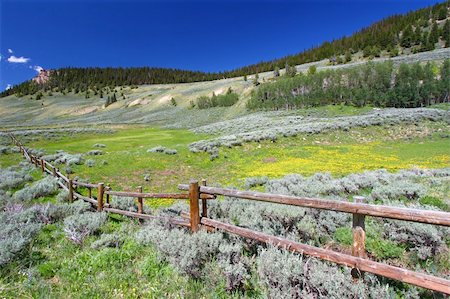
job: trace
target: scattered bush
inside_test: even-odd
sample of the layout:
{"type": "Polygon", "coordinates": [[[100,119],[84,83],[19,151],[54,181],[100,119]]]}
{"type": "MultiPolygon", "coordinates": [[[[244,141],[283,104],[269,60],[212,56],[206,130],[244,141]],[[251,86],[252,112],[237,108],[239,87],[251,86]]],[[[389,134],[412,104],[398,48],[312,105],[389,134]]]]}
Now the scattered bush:
{"type": "Polygon", "coordinates": [[[163,152],[168,155],[173,155],[177,154],[177,150],[173,149],[167,149],[163,152]]]}
{"type": "Polygon", "coordinates": [[[269,180],[269,178],[265,176],[261,177],[256,177],[246,178],[244,181],[245,189],[247,189],[247,190],[257,186],[262,186],[266,184],[269,180]]]}
{"type": "Polygon", "coordinates": [[[5,146],[1,146],[0,149],[0,155],[3,154],[7,154],[11,153],[11,151],[9,147],[5,146]]]}
{"type": "Polygon", "coordinates": [[[275,111],[255,113],[229,120],[217,122],[194,129],[194,133],[216,134],[220,134],[220,137],[207,140],[201,140],[190,144],[189,149],[193,152],[208,152],[213,148],[236,146],[250,142],[260,142],[264,140],[270,140],[274,142],[280,137],[292,137],[301,134],[313,134],[335,130],[347,130],[354,127],[363,127],[405,123],[415,123],[419,121],[428,120],[436,121],[449,119],[449,112],[437,109],[421,108],[413,109],[379,109],[363,115],[326,118],[308,117],[304,117],[296,115],[291,112],[275,111]]]}
{"type": "Polygon", "coordinates": [[[99,230],[101,226],[106,222],[107,216],[105,213],[87,212],[79,215],[74,215],[67,217],[64,221],[64,227],[63,229],[68,239],[78,244],[82,244],[83,240],[89,235],[93,234],[99,230]]]}
{"type": "Polygon", "coordinates": [[[124,210],[126,211],[137,212],[137,207],[135,198],[131,197],[113,196],[110,202],[112,208],[114,208],[124,210]]]}
{"type": "Polygon", "coordinates": [[[56,198],[57,202],[62,203],[68,202],[69,200],[69,192],[67,190],[63,189],[62,188],[58,194],[57,194],[56,198]]]}
{"type": "Polygon", "coordinates": [[[91,167],[95,166],[95,160],[91,159],[87,159],[89,160],[86,160],[85,165],[89,167],[91,167]]]}
{"type": "Polygon", "coordinates": [[[163,153],[166,149],[165,147],[161,146],[157,146],[153,148],[147,150],[147,152],[154,153],[163,153]]]}
{"type": "Polygon", "coordinates": [[[383,202],[396,201],[404,199],[409,200],[415,200],[425,195],[427,190],[420,184],[415,184],[411,182],[399,181],[395,181],[385,185],[379,185],[375,186],[371,194],[371,198],[374,200],[379,200],[383,202]]]}
{"type": "Polygon", "coordinates": [[[168,155],[173,155],[177,154],[177,150],[173,149],[170,149],[162,146],[158,146],[147,150],[147,152],[154,153],[164,153],[168,155]]]}
{"type": "Polygon", "coordinates": [[[62,220],[70,216],[77,215],[79,215],[90,210],[91,210],[91,205],[88,203],[82,200],[78,200],[72,203],[66,203],[53,206],[54,205],[50,206],[50,207],[47,214],[49,219],[53,222],[62,220]]]}
{"type": "Polygon", "coordinates": [[[97,143],[92,146],[94,147],[100,148],[104,148],[107,146],[105,144],[97,143]]]}
{"type": "Polygon", "coordinates": [[[103,155],[103,151],[99,150],[92,150],[88,152],[87,151],[87,155],[92,155],[90,156],[95,155],[103,155]]]}
{"type": "Polygon", "coordinates": [[[374,275],[365,274],[364,280],[361,279],[355,282],[347,278],[351,276],[349,268],[336,266],[313,258],[308,258],[298,254],[289,253],[287,250],[281,250],[271,247],[262,250],[256,260],[260,286],[270,298],[346,298],[350,297],[354,294],[359,297],[366,298],[374,298],[378,297],[389,298],[391,290],[380,284],[374,275]]]}
{"type": "Polygon", "coordinates": [[[99,249],[108,247],[119,248],[123,243],[123,241],[119,234],[115,233],[111,233],[113,234],[102,234],[98,240],[94,241],[90,246],[94,249],[99,249]]]}
{"type": "Polygon", "coordinates": [[[13,198],[18,201],[29,201],[41,197],[51,195],[56,193],[58,189],[57,179],[51,176],[47,176],[42,179],[36,182],[29,186],[27,186],[20,190],[14,193],[13,198]]]}
{"type": "Polygon", "coordinates": [[[7,190],[13,189],[19,187],[27,182],[32,181],[32,177],[28,173],[32,170],[30,164],[21,164],[25,167],[11,167],[4,169],[0,168],[0,189],[7,190]]]}
{"type": "Polygon", "coordinates": [[[154,245],[161,254],[161,259],[166,260],[179,269],[182,273],[187,274],[195,278],[201,277],[203,266],[213,258],[218,252],[220,243],[222,240],[222,235],[218,233],[208,233],[205,231],[201,231],[195,234],[186,234],[183,230],[179,229],[168,230],[154,223],[145,227],[137,234],[136,238],[139,243],[145,245],[154,245]]]}
{"type": "Polygon", "coordinates": [[[0,265],[3,265],[18,257],[23,250],[27,248],[27,247],[41,229],[43,224],[42,221],[47,218],[44,214],[47,209],[40,206],[35,206],[25,209],[23,205],[13,204],[9,204],[0,214],[0,265]]]}
{"type": "Polygon", "coordinates": [[[83,163],[83,159],[81,154],[74,154],[74,155],[67,153],[63,151],[58,151],[55,154],[42,156],[42,159],[49,162],[54,162],[60,164],[66,164],[67,166],[74,165],[80,165],[83,163]]]}

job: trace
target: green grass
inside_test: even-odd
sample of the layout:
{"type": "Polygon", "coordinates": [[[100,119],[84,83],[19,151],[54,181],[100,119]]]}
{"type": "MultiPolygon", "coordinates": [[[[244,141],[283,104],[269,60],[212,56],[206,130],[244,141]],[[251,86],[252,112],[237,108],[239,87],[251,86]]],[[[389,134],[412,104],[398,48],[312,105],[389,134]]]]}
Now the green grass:
{"type": "Polygon", "coordinates": [[[0,168],[7,168],[18,164],[25,159],[23,157],[20,153],[14,153],[12,154],[0,154],[0,168]]]}
{"type": "Polygon", "coordinates": [[[98,250],[90,249],[90,243],[97,237],[91,237],[80,247],[66,240],[57,225],[46,225],[32,245],[28,254],[20,260],[11,263],[0,269],[0,297],[5,298],[69,298],[123,298],[178,298],[176,294],[184,294],[183,298],[207,298],[211,296],[210,289],[203,284],[180,274],[171,265],[160,261],[154,248],[138,245],[132,239],[127,240],[121,248],[105,248],[98,250]]]}
{"type": "Polygon", "coordinates": [[[30,146],[45,149],[49,154],[61,149],[73,153],[85,153],[93,149],[94,143],[103,143],[107,147],[101,149],[105,154],[98,156],[86,156],[85,159],[92,159],[96,162],[94,168],[83,165],[71,167],[75,176],[88,179],[93,182],[103,182],[110,185],[114,189],[133,189],[141,185],[145,191],[175,192],[179,183],[186,183],[191,179],[199,179],[206,178],[210,184],[242,186],[243,179],[250,176],[259,176],[280,177],[290,173],[297,173],[308,175],[318,172],[329,172],[337,177],[351,173],[384,168],[393,171],[417,167],[422,168],[440,168],[448,166],[450,159],[448,149],[450,142],[442,133],[448,130],[443,123],[429,123],[425,125],[430,132],[422,136],[420,132],[425,126],[418,129],[413,126],[356,128],[348,132],[338,131],[312,135],[303,135],[293,138],[281,138],[275,143],[267,141],[259,143],[247,143],[240,147],[220,148],[220,157],[212,162],[207,153],[193,153],[188,150],[189,143],[210,137],[205,135],[198,135],[186,130],[175,130],[135,127],[125,127],[112,134],[86,134],[63,138],[59,140],[42,140],[31,143],[30,146]],[[147,150],[159,145],[178,150],[177,155],[168,155],[161,153],[147,153],[147,150]],[[144,174],[150,174],[151,180],[147,182],[143,180],[144,174]],[[409,134],[404,138],[393,138],[393,136],[403,136],[409,134]]]}
{"type": "MultiPolygon", "coordinates": [[[[390,240],[382,238],[379,234],[374,227],[370,226],[366,229],[366,251],[380,260],[383,260],[395,258],[401,258],[406,250],[403,247],[390,240]]],[[[353,242],[352,231],[351,227],[341,227],[336,229],[334,236],[337,241],[342,244],[347,246],[351,246],[353,242]]]]}
{"type": "MultiPolygon", "coordinates": [[[[177,191],[177,184],[186,183],[192,178],[206,178],[210,184],[242,186],[243,179],[253,173],[278,177],[294,172],[308,175],[320,171],[329,171],[336,176],[384,167],[391,171],[416,166],[427,168],[447,167],[449,163],[449,139],[444,136],[449,130],[445,124],[429,122],[418,128],[414,126],[355,128],[348,132],[338,131],[314,135],[303,135],[293,138],[280,138],[276,143],[266,142],[245,144],[241,147],[220,149],[220,159],[211,161],[206,153],[192,154],[187,147],[189,143],[211,137],[204,135],[196,135],[189,131],[127,126],[120,128],[113,134],[84,134],[53,140],[39,140],[25,145],[37,148],[44,148],[49,154],[61,149],[73,153],[85,153],[94,149],[94,143],[102,143],[106,145],[101,156],[86,156],[86,159],[95,159],[96,165],[92,168],[82,165],[72,167],[76,175],[94,182],[103,181],[116,189],[132,189],[139,185],[143,186],[145,191],[172,192],[177,191]],[[167,155],[159,153],[146,153],[148,149],[160,145],[175,149],[178,155],[167,155]],[[142,176],[147,173],[151,175],[151,182],[145,182],[142,176]],[[426,127],[428,134],[422,134],[426,127]]],[[[139,246],[131,238],[126,240],[121,248],[92,249],[89,245],[99,237],[89,236],[82,246],[76,245],[65,239],[60,223],[45,226],[23,257],[0,269],[0,297],[67,298],[179,298],[212,298],[239,297],[243,294],[226,294],[223,277],[209,279],[213,281],[194,280],[178,273],[173,266],[161,261],[153,247],[139,246]]],[[[403,261],[405,248],[381,236],[374,226],[367,220],[367,250],[375,259],[398,259],[403,261]]],[[[122,225],[135,222],[121,216],[110,216],[106,225],[101,230],[103,234],[119,231],[122,225]]],[[[341,227],[336,230],[334,240],[345,246],[351,246],[352,240],[351,228],[341,227]]],[[[7,167],[19,163],[23,158],[18,154],[0,155],[0,167],[7,167]]],[[[440,207],[445,203],[439,194],[421,198],[421,203],[440,207]]],[[[171,204],[168,200],[146,201],[152,206],[171,204]]],[[[53,196],[34,200],[33,203],[55,202],[53,196]]],[[[36,181],[42,176],[37,169],[31,174],[36,181]]],[[[354,113],[350,110],[341,113],[354,113]]]]}

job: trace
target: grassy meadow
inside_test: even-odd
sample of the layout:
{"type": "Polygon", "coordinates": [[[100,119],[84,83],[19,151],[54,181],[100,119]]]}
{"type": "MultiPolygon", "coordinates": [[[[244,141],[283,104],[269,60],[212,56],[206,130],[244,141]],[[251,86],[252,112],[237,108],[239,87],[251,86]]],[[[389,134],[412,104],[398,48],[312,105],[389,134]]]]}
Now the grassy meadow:
{"type": "MultiPolygon", "coordinates": [[[[196,134],[186,129],[172,129],[132,125],[113,125],[113,133],[93,133],[63,134],[50,138],[41,135],[19,137],[27,147],[44,150],[47,155],[62,150],[71,154],[83,154],[84,163],[80,165],[58,165],[64,173],[70,166],[71,177],[108,184],[115,190],[132,190],[139,186],[150,192],[176,192],[178,184],[205,177],[210,185],[245,187],[245,179],[251,177],[267,177],[271,179],[282,179],[286,174],[296,173],[307,177],[328,172],[336,179],[365,171],[385,169],[392,173],[405,169],[436,169],[448,167],[450,163],[449,138],[450,131],[447,122],[426,120],[421,122],[351,128],[350,130],[333,130],[315,134],[299,134],[295,137],[283,137],[273,141],[248,142],[238,146],[220,148],[219,158],[212,160],[206,152],[192,153],[188,147],[192,142],[218,137],[213,134],[196,134]],[[176,150],[176,155],[147,151],[158,146],[176,150]],[[92,150],[102,150],[102,155],[87,155],[92,150]],[[93,146],[102,143],[102,148],[93,146]],[[94,160],[89,166],[87,160],[94,160]]],[[[0,297],[43,298],[222,298],[263,297],[270,291],[259,279],[264,263],[257,257],[250,258],[244,285],[230,290],[229,279],[218,263],[211,261],[204,265],[200,277],[194,277],[180,270],[176,263],[163,257],[160,246],[173,232],[163,232],[164,238],[153,245],[144,246],[134,236],[142,230],[140,222],[112,214],[95,234],[87,236],[81,245],[68,241],[66,229],[67,220],[46,224],[17,258],[0,269],[0,297]],[[119,240],[116,245],[97,247],[103,236],[113,236],[119,240]]],[[[418,260],[408,246],[387,236],[378,220],[368,219],[368,252],[372,258],[411,268],[418,260]]],[[[351,245],[351,231],[345,221],[324,234],[302,241],[321,247],[329,247],[347,253],[351,245]]],[[[423,182],[433,187],[419,199],[421,203],[448,210],[448,186],[423,182]]],[[[447,253],[443,252],[419,262],[421,268],[432,273],[448,273],[447,253]]],[[[426,292],[419,293],[407,285],[384,288],[388,298],[403,298],[404,294],[417,292],[420,296],[431,295],[426,292]]],[[[328,108],[322,111],[312,110],[304,114],[324,113],[328,116],[357,115],[368,110],[351,108],[339,111],[328,108]]],[[[23,160],[20,153],[0,154],[0,168],[14,167],[23,160]]],[[[47,195],[31,200],[27,205],[60,204],[54,195],[47,195]]],[[[162,208],[175,203],[171,200],[147,200],[147,207],[162,208]]],[[[38,169],[29,172],[35,182],[44,178],[38,169]]],[[[450,244],[449,238],[439,237],[439,244],[450,244]]],[[[325,266],[330,268],[317,268],[318,273],[328,273],[332,266],[325,266]]],[[[186,250],[180,240],[179,249],[182,253],[186,250]]],[[[348,283],[347,276],[341,273],[343,283],[348,283]]],[[[314,222],[329,224],[330,220],[319,220],[314,222]]],[[[370,190],[362,190],[362,194],[370,195],[370,190]]],[[[233,221],[245,221],[237,216],[233,221]]],[[[301,224],[308,230],[311,224],[301,224]]],[[[21,190],[22,185],[10,191],[21,190]]],[[[366,288],[376,287],[365,283],[366,288]]],[[[351,199],[352,194],[346,194],[347,199],[351,199]]],[[[256,185],[254,189],[265,190],[256,185]]]]}
{"type": "Polygon", "coordinates": [[[328,172],[337,177],[353,173],[385,168],[389,171],[414,168],[441,168],[450,165],[448,129],[445,123],[428,122],[420,125],[404,125],[393,128],[381,127],[355,128],[349,132],[338,131],[309,135],[301,135],[294,138],[280,138],[276,142],[268,141],[246,143],[239,147],[221,148],[219,158],[212,161],[207,153],[193,153],[188,150],[188,145],[192,142],[210,137],[204,134],[195,134],[187,130],[134,127],[121,127],[111,134],[81,134],[56,140],[41,139],[26,145],[33,148],[45,150],[49,155],[61,149],[72,154],[85,153],[94,149],[93,145],[97,143],[105,144],[102,155],[86,157],[95,160],[95,166],[78,165],[71,167],[75,176],[94,182],[103,182],[115,189],[124,190],[142,185],[145,190],[174,192],[179,183],[186,183],[191,179],[207,178],[210,184],[242,187],[244,178],[256,176],[267,176],[271,178],[278,178],[291,173],[296,173],[308,176],[318,172],[328,172]],[[177,150],[177,154],[152,153],[146,151],[157,146],[162,146],[177,150]],[[148,182],[143,179],[146,174],[151,175],[148,182]]]}

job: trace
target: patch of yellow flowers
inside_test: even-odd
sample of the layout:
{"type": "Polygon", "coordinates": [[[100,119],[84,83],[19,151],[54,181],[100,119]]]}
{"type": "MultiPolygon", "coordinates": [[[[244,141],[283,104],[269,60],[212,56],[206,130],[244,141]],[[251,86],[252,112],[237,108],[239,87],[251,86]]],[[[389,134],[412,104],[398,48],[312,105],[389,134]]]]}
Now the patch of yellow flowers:
{"type": "Polygon", "coordinates": [[[343,175],[384,168],[390,171],[395,171],[400,169],[421,168],[437,168],[448,167],[450,163],[450,155],[442,155],[430,157],[414,157],[414,159],[405,159],[401,160],[397,155],[385,153],[377,147],[379,143],[374,142],[365,144],[355,145],[329,146],[325,147],[321,146],[310,146],[302,147],[302,157],[294,157],[292,156],[284,157],[272,163],[253,163],[247,166],[246,172],[248,176],[261,176],[278,177],[292,173],[297,173],[305,175],[310,175],[319,172],[329,172],[335,175],[343,175]]]}

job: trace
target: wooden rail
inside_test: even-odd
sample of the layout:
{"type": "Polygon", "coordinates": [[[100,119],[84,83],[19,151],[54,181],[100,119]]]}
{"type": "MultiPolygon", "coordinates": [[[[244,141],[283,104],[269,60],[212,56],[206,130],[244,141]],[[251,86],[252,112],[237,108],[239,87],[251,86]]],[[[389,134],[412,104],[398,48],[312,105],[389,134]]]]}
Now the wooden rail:
{"type": "Polygon", "coordinates": [[[73,181],[73,184],[81,187],[92,188],[97,188],[98,186],[98,184],[94,184],[88,183],[78,181],[74,180],[76,181],[73,181]]]}
{"type": "Polygon", "coordinates": [[[343,265],[359,269],[376,274],[429,289],[443,293],[450,294],[450,281],[445,279],[417,272],[412,271],[365,259],[304,244],[299,243],[279,237],[273,236],[263,233],[225,223],[211,219],[206,218],[202,218],[200,223],[205,225],[247,238],[270,244],[285,249],[343,265]]]}
{"type": "Polygon", "coordinates": [[[113,191],[102,183],[94,184],[74,181],[65,176],[56,168],[48,162],[31,155],[27,151],[14,136],[10,135],[13,141],[20,149],[25,158],[45,172],[63,180],[65,182],[58,181],[58,185],[69,192],[70,200],[79,199],[86,201],[97,207],[97,211],[113,213],[135,218],[149,220],[160,219],[175,225],[186,227],[195,232],[203,227],[209,231],[217,229],[289,250],[350,267],[353,278],[358,279],[364,272],[368,272],[450,295],[450,280],[396,267],[366,259],[365,246],[365,216],[371,216],[448,226],[450,226],[450,213],[436,211],[422,210],[367,204],[363,203],[363,198],[355,197],[355,202],[334,201],[316,198],[299,197],[212,187],[207,187],[204,179],[200,186],[197,181],[191,181],[189,185],[182,184],[178,186],[179,190],[190,192],[186,193],[143,193],[140,186],[136,192],[120,191],[113,191]],[[352,255],[345,254],[300,243],[207,218],[207,200],[215,199],[219,195],[243,199],[295,206],[328,210],[353,214],[353,236],[352,255]],[[160,198],[183,199],[189,200],[190,213],[181,212],[179,217],[164,217],[145,214],[143,210],[143,198],[160,198]],[[138,212],[126,211],[110,207],[110,195],[133,197],[137,199],[138,212]],[[76,191],[77,186],[88,188],[89,196],[84,196],[76,191]],[[97,189],[97,198],[92,198],[92,189],[97,189]],[[200,199],[202,204],[200,209],[200,199]]]}
{"type": "MultiPolygon", "coordinates": [[[[200,186],[199,192],[214,195],[222,195],[237,198],[295,206],[322,209],[350,213],[387,218],[440,225],[446,226],[450,226],[450,213],[437,211],[413,209],[388,206],[359,203],[355,203],[342,201],[313,198],[289,196],[249,191],[244,191],[229,189],[212,187],[200,186]]],[[[189,190],[189,186],[184,184],[179,184],[179,190],[189,190]]]]}

